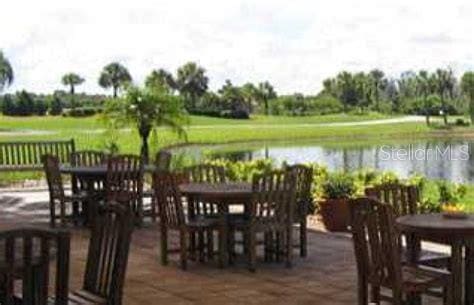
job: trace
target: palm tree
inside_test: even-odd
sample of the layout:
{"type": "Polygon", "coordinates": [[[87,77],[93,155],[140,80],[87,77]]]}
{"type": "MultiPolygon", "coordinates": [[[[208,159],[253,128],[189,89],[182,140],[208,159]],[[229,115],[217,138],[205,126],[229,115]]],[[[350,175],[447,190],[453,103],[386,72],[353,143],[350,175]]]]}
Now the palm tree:
{"type": "Polygon", "coordinates": [[[253,103],[258,100],[258,91],[257,89],[252,83],[248,82],[243,85],[240,89],[241,92],[246,102],[249,114],[250,112],[251,114],[253,107],[253,103]]]}
{"type": "Polygon", "coordinates": [[[439,95],[442,107],[444,122],[446,126],[448,123],[448,109],[447,105],[446,96],[447,95],[451,98],[453,97],[453,93],[456,81],[454,77],[451,69],[443,70],[445,69],[437,69],[435,73],[436,86],[438,94],[439,95]]]}
{"type": "Polygon", "coordinates": [[[196,106],[197,100],[204,95],[208,88],[208,84],[209,80],[205,73],[205,69],[199,66],[193,62],[189,62],[184,65],[178,69],[177,73],[177,77],[176,81],[177,87],[180,93],[184,98],[186,103],[186,107],[188,111],[192,111],[196,106]]]}
{"type": "Polygon", "coordinates": [[[266,115],[270,114],[269,113],[269,100],[274,99],[278,96],[277,95],[272,85],[267,81],[258,84],[257,91],[257,95],[259,102],[264,104],[264,110],[266,115]]]}
{"type": "Polygon", "coordinates": [[[186,137],[186,133],[183,127],[187,122],[187,114],[182,105],[181,97],[168,94],[159,89],[147,87],[143,89],[131,86],[127,90],[124,97],[119,99],[112,99],[107,101],[103,116],[112,128],[120,128],[130,124],[136,128],[141,139],[141,155],[146,163],[149,159],[149,149],[148,140],[152,131],[156,131],[157,127],[164,126],[170,127],[174,131],[181,137],[186,137]]]}
{"type": "Polygon", "coordinates": [[[113,91],[113,97],[116,98],[119,89],[124,87],[132,81],[132,77],[126,67],[117,62],[113,62],[104,67],[99,78],[98,82],[100,86],[106,89],[112,87],[113,91]]]}
{"type": "Polygon", "coordinates": [[[471,124],[474,124],[474,71],[469,71],[464,73],[461,79],[461,89],[462,91],[468,99],[469,101],[469,107],[471,120],[471,124]]]}
{"type": "Polygon", "coordinates": [[[430,125],[430,116],[431,108],[434,104],[435,98],[428,99],[430,94],[434,93],[435,87],[434,79],[430,76],[428,72],[424,70],[421,70],[416,77],[416,90],[417,94],[422,96],[427,125],[430,125]]]}
{"type": "Polygon", "coordinates": [[[168,93],[173,93],[176,88],[176,82],[172,74],[169,72],[163,69],[159,69],[157,70],[153,70],[147,77],[145,81],[145,86],[148,87],[155,87],[168,93]]]}
{"type": "Polygon", "coordinates": [[[5,87],[10,85],[13,83],[14,77],[14,73],[11,65],[9,61],[4,55],[2,51],[0,49],[0,92],[2,92],[5,87]]]}
{"type": "Polygon", "coordinates": [[[71,100],[71,108],[74,109],[75,107],[74,97],[75,91],[75,87],[81,84],[86,80],[77,74],[73,73],[68,73],[64,75],[63,76],[61,80],[63,85],[65,86],[69,86],[70,90],[71,100]]]}
{"type": "Polygon", "coordinates": [[[372,91],[375,103],[376,110],[379,111],[380,109],[380,91],[383,89],[385,81],[384,78],[385,76],[383,71],[377,69],[373,69],[369,74],[372,81],[372,87],[373,85],[372,91]]]}

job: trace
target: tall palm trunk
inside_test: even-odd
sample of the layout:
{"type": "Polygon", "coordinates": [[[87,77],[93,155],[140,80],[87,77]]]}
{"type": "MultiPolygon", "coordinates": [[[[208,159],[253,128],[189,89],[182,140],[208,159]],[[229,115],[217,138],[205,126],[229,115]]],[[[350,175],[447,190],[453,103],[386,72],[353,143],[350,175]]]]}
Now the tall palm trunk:
{"type": "Polygon", "coordinates": [[[118,87],[117,85],[113,85],[113,97],[114,99],[117,98],[118,87]]]}
{"type": "Polygon", "coordinates": [[[470,96],[469,106],[470,112],[471,124],[474,124],[474,98],[472,93],[471,91],[470,96]]]}
{"type": "Polygon", "coordinates": [[[75,95],[75,91],[74,84],[71,84],[70,87],[70,93],[71,99],[70,104],[71,102],[71,108],[74,110],[76,108],[74,95],[75,95]]]}
{"type": "Polygon", "coordinates": [[[148,139],[152,129],[147,126],[144,126],[139,129],[139,133],[141,140],[141,153],[140,153],[142,158],[146,165],[148,163],[149,159],[149,150],[148,139]]]}

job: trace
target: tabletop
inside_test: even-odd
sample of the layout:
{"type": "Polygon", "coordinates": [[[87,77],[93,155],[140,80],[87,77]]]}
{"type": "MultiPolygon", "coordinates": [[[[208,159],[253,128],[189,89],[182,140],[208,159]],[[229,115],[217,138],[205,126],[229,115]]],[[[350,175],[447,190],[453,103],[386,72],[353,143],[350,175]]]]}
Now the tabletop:
{"type": "Polygon", "coordinates": [[[447,218],[438,213],[436,214],[428,214],[408,215],[400,217],[396,220],[397,225],[405,232],[424,233],[438,233],[452,236],[457,235],[474,237],[474,214],[470,214],[466,219],[459,219],[447,218]]]}
{"type": "Polygon", "coordinates": [[[231,182],[229,183],[190,183],[182,184],[178,187],[182,193],[189,196],[193,195],[195,196],[218,197],[247,197],[251,196],[252,192],[252,187],[251,183],[241,182],[231,182]]]}
{"type": "MultiPolygon", "coordinates": [[[[107,174],[107,165],[99,165],[95,166],[61,166],[60,169],[61,173],[65,174],[69,174],[87,176],[103,176],[107,174]]],[[[144,171],[147,172],[152,172],[157,168],[153,165],[145,165],[144,167],[144,171]]]]}

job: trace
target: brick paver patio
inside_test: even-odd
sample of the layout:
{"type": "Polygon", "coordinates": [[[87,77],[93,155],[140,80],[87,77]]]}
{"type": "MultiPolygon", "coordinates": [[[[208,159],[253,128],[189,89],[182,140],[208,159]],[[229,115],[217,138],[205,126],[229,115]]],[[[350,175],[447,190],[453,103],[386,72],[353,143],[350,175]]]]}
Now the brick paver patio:
{"type": "MultiPolygon", "coordinates": [[[[164,267],[159,264],[159,233],[156,225],[146,224],[144,228],[135,229],[124,291],[124,304],[129,305],[158,304],[210,304],[285,304],[356,305],[356,272],[350,237],[312,230],[309,236],[309,256],[303,259],[296,255],[293,269],[286,269],[283,264],[271,264],[260,262],[255,274],[248,272],[244,263],[239,263],[225,269],[218,269],[214,263],[204,264],[191,262],[187,271],[182,271],[172,256],[170,266],[164,267]]],[[[10,227],[14,224],[30,224],[47,227],[47,192],[4,192],[0,191],[0,229],[10,227]]],[[[73,233],[71,259],[71,286],[77,288],[81,284],[87,250],[88,232],[84,229],[72,229],[73,233]]],[[[430,300],[426,304],[437,305],[441,302],[430,300]]]]}

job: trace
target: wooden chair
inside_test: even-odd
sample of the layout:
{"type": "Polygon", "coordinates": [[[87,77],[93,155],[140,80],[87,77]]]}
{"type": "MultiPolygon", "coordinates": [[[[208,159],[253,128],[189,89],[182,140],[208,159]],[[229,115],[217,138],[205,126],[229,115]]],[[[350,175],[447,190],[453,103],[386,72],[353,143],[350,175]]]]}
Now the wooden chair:
{"type": "Polygon", "coordinates": [[[185,167],[184,171],[188,176],[190,182],[196,182],[219,183],[223,183],[228,182],[225,173],[225,168],[220,166],[213,165],[207,164],[200,164],[195,166],[185,167]]]}
{"type": "MultiPolygon", "coordinates": [[[[376,199],[391,206],[392,206],[394,212],[397,217],[408,215],[412,215],[420,213],[419,204],[421,197],[418,187],[413,185],[405,185],[397,183],[388,183],[380,185],[365,189],[366,196],[376,199]]],[[[434,267],[446,267],[450,266],[450,256],[430,251],[422,251],[421,247],[421,243],[412,236],[405,236],[406,242],[408,247],[413,247],[418,256],[418,263],[434,267]]],[[[443,243],[443,241],[435,240],[430,239],[431,242],[443,243]]],[[[407,255],[402,255],[402,259],[403,261],[407,255]]]]}
{"type": "MultiPolygon", "coordinates": [[[[71,166],[83,166],[87,167],[98,166],[107,164],[107,154],[103,152],[99,151],[91,150],[82,150],[80,151],[76,151],[70,154],[70,160],[71,166]]],[[[72,178],[72,190],[74,194],[80,193],[92,189],[87,186],[88,181],[84,181],[73,175],[72,178]]],[[[105,188],[103,179],[97,179],[93,184],[93,188],[95,192],[95,199],[104,200],[105,194],[105,188]]],[[[72,207],[77,211],[78,211],[78,207],[72,207]]],[[[82,208],[85,210],[85,207],[82,208]]]]}
{"type": "Polygon", "coordinates": [[[352,224],[352,234],[357,266],[358,282],[358,305],[369,305],[368,288],[371,288],[371,303],[380,304],[381,300],[391,301],[394,305],[410,304],[414,300],[419,300],[423,294],[432,288],[443,288],[446,294],[446,300],[451,301],[449,293],[452,281],[450,272],[423,266],[402,265],[401,256],[401,247],[399,235],[395,225],[395,214],[392,206],[380,202],[372,198],[361,198],[351,200],[350,204],[352,224]],[[392,297],[381,295],[381,288],[386,288],[392,291],[392,297]]]}
{"type": "Polygon", "coordinates": [[[0,241],[2,252],[0,252],[0,268],[1,272],[0,283],[0,303],[4,305],[22,304],[27,305],[33,304],[42,305],[50,304],[59,305],[68,305],[69,260],[70,250],[70,233],[63,231],[56,231],[41,229],[34,229],[24,228],[0,232],[0,241]],[[22,282],[22,292],[15,291],[15,282],[22,282]],[[50,263],[54,258],[56,261],[54,274],[50,272],[50,263]],[[50,286],[55,288],[51,291],[55,295],[50,295],[48,290],[50,286]],[[51,302],[52,297],[55,301],[51,302]]]}
{"type": "Polygon", "coordinates": [[[106,189],[106,199],[107,203],[116,203],[129,206],[134,215],[135,220],[138,225],[141,225],[143,220],[143,180],[144,172],[143,163],[141,157],[133,155],[121,155],[110,157],[108,160],[107,166],[106,189]]]}
{"type": "Polygon", "coordinates": [[[313,180],[313,172],[312,168],[301,164],[297,164],[292,166],[288,166],[286,169],[291,172],[293,172],[296,178],[296,197],[293,214],[294,218],[293,223],[299,224],[299,234],[300,242],[299,240],[300,256],[305,258],[307,255],[307,216],[311,213],[313,202],[311,191],[313,180]]]}
{"type": "Polygon", "coordinates": [[[133,223],[129,208],[124,205],[106,205],[100,207],[96,218],[91,230],[88,254],[82,289],[69,293],[68,300],[68,305],[121,305],[122,301],[123,289],[133,228],[133,223]]]}
{"type": "MultiPolygon", "coordinates": [[[[219,228],[217,219],[203,217],[198,215],[190,219],[185,216],[183,204],[183,198],[179,192],[178,185],[188,181],[188,175],[171,173],[156,172],[153,177],[153,185],[157,202],[159,203],[161,240],[161,261],[163,265],[168,265],[168,254],[179,251],[180,255],[181,269],[187,269],[188,248],[187,239],[197,233],[202,233],[199,235],[211,234],[219,228]],[[168,249],[168,233],[171,229],[179,232],[180,244],[179,250],[173,249],[168,249]]],[[[205,248],[209,249],[210,245],[204,245],[204,238],[199,239],[198,251],[204,254],[205,248]]],[[[213,238],[207,238],[207,241],[213,241],[213,238]]]]}
{"type": "MultiPolygon", "coordinates": [[[[158,209],[158,205],[153,194],[153,189],[152,187],[143,191],[143,198],[149,198],[151,199],[149,207],[144,207],[144,217],[150,217],[153,222],[156,222],[157,218],[159,214],[158,209]]],[[[155,171],[160,172],[168,172],[170,169],[172,154],[169,152],[164,150],[160,150],[156,155],[154,163],[155,171]]]]}
{"type": "Polygon", "coordinates": [[[56,227],[56,219],[60,219],[62,225],[64,226],[68,219],[73,219],[76,223],[79,217],[79,216],[73,208],[73,214],[66,215],[67,205],[71,205],[71,207],[79,202],[87,202],[88,198],[87,194],[82,192],[75,194],[66,195],[59,166],[59,160],[57,157],[50,155],[43,155],[42,160],[49,190],[50,204],[50,223],[52,227],[56,227]],[[59,215],[56,215],[56,210],[59,205],[59,215]]]}
{"type": "MultiPolygon", "coordinates": [[[[183,171],[190,182],[199,183],[224,183],[228,181],[226,176],[224,167],[210,164],[201,164],[184,168],[183,171]]],[[[216,218],[220,218],[218,204],[211,202],[205,202],[197,198],[192,198],[188,197],[188,217],[191,219],[199,215],[199,217],[216,218]]],[[[194,256],[194,249],[200,245],[196,246],[196,243],[204,237],[202,232],[196,234],[191,234],[190,240],[191,248],[191,252],[194,256]]],[[[212,232],[207,232],[207,244],[213,244],[212,236],[212,232]]],[[[214,251],[209,251],[208,255],[211,260],[214,251]]],[[[233,234],[229,234],[230,237],[233,234]]]]}
{"type": "MultiPolygon", "coordinates": [[[[246,245],[246,253],[248,256],[248,266],[250,271],[254,272],[256,267],[257,233],[264,233],[264,235],[275,234],[282,237],[283,243],[283,253],[287,267],[291,267],[292,263],[292,252],[293,245],[292,234],[293,210],[292,206],[294,202],[296,194],[295,177],[293,173],[288,171],[274,171],[261,175],[254,176],[252,190],[252,198],[248,213],[245,215],[249,218],[239,222],[237,221],[231,224],[234,230],[242,231],[244,236],[244,242],[246,245]]],[[[274,251],[280,251],[280,245],[267,244],[271,240],[265,237],[265,253],[270,248],[274,251]]]]}

